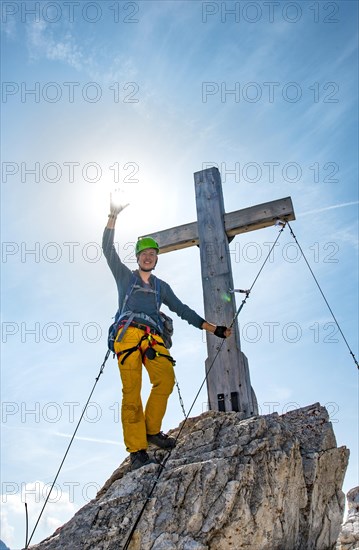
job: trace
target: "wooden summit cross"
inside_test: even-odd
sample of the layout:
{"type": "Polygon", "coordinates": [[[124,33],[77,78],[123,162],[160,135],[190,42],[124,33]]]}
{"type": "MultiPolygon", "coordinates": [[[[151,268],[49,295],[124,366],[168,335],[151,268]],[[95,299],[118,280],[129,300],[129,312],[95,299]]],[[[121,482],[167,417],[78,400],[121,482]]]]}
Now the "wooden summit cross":
{"type": "MultiPolygon", "coordinates": [[[[272,225],[279,219],[289,221],[295,219],[291,197],[284,198],[226,214],[224,210],[223,194],[220,175],[217,168],[213,167],[194,173],[197,214],[198,221],[150,234],[158,243],[161,254],[199,244],[201,265],[205,318],[212,322],[228,326],[232,321],[236,313],[235,294],[229,294],[229,289],[234,289],[228,242],[236,235],[272,225]]],[[[208,357],[206,361],[206,372],[212,366],[207,379],[207,387],[209,406],[210,410],[242,412],[244,419],[259,413],[255,395],[251,385],[247,357],[241,352],[238,326],[236,322],[232,328],[232,335],[224,343],[214,363],[213,361],[219,347],[219,339],[208,332],[207,339],[208,357]]]]}

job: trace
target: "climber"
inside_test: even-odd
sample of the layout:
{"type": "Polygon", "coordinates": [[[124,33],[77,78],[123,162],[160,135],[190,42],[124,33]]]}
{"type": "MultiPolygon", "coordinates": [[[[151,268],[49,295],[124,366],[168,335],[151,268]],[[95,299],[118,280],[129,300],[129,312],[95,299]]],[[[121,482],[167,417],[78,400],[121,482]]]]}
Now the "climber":
{"type": "Polygon", "coordinates": [[[157,302],[163,303],[180,317],[198,329],[203,329],[221,338],[228,338],[232,330],[224,326],[217,326],[206,321],[178,299],[169,285],[151,274],[157,265],[159,248],[157,242],[148,236],[138,241],[135,249],[138,267],[134,273],[122,263],[114,247],[114,233],[117,216],[125,207],[114,203],[111,196],[110,205],[110,212],[103,236],[102,246],[104,254],[117,284],[120,316],[120,323],[114,346],[117,357],[122,383],[122,402],[121,417],[125,446],[130,455],[131,470],[152,463],[147,453],[148,442],[164,449],[173,449],[176,440],[161,432],[161,425],[166,409],[168,398],[174,386],[174,362],[165,346],[161,335],[162,329],[157,302]],[[152,387],[145,409],[143,411],[141,396],[142,362],[148,372],[152,387]],[[159,283],[159,293],[155,290],[159,283]]]}

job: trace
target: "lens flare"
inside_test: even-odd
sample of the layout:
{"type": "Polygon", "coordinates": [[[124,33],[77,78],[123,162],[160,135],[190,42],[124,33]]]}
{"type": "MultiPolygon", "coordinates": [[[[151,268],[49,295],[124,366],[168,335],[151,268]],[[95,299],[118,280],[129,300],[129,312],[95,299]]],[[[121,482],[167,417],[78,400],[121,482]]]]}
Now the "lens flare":
{"type": "Polygon", "coordinates": [[[221,295],[221,299],[225,302],[231,302],[231,297],[228,293],[224,293],[221,295]]]}

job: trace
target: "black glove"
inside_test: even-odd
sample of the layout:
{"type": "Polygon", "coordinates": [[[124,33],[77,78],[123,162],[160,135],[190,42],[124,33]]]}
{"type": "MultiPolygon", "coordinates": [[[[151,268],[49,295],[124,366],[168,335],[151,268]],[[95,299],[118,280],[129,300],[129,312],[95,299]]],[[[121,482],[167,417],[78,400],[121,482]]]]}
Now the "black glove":
{"type": "Polygon", "coordinates": [[[217,326],[214,332],[214,335],[218,336],[217,337],[225,339],[226,337],[225,332],[227,329],[227,327],[225,326],[217,326]]]}

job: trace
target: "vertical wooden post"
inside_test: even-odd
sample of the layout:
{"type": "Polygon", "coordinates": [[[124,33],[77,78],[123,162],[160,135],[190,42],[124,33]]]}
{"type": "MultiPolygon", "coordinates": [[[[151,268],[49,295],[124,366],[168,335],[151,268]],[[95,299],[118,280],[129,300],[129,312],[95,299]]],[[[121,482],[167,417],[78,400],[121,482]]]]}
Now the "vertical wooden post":
{"type": "MultiPolygon", "coordinates": [[[[224,204],[220,173],[215,167],[194,173],[201,266],[205,316],[208,321],[223,325],[229,326],[236,313],[235,295],[229,293],[229,288],[234,289],[228,242],[224,224],[224,204]]],[[[208,357],[206,361],[206,373],[211,368],[207,380],[207,386],[210,410],[235,411],[243,412],[244,419],[258,413],[257,403],[251,385],[247,359],[241,351],[238,326],[236,322],[231,337],[225,341],[217,358],[213,361],[221,342],[215,335],[207,334],[207,341],[208,357]]]]}

